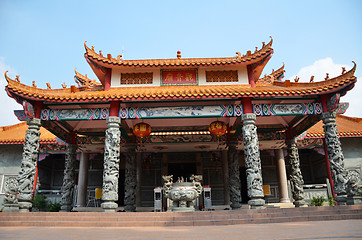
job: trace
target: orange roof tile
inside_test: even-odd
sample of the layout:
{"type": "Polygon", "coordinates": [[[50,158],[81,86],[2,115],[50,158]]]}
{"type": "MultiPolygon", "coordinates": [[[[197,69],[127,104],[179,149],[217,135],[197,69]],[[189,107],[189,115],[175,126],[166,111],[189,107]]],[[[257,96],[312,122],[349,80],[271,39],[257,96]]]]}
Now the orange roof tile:
{"type": "Polygon", "coordinates": [[[75,77],[74,75],[75,80],[79,87],[88,88],[95,88],[97,86],[102,86],[102,84],[101,83],[96,81],[97,80],[92,80],[88,78],[87,73],[85,76],[77,72],[75,68],[75,77]]]}
{"type": "MultiPolygon", "coordinates": [[[[0,144],[23,144],[24,142],[26,130],[28,129],[28,126],[25,121],[17,124],[8,126],[0,127],[0,144]]],[[[40,143],[54,143],[58,142],[55,139],[56,136],[51,133],[44,128],[40,126],[40,143]]]]}
{"type": "Polygon", "coordinates": [[[9,94],[14,96],[18,96],[24,99],[60,102],[84,102],[101,101],[120,100],[124,101],[139,100],[154,100],[167,99],[178,100],[189,99],[212,98],[237,98],[245,96],[252,97],[283,96],[297,96],[318,95],[324,93],[330,93],[338,91],[347,87],[352,87],[357,80],[354,74],[356,67],[356,63],[350,71],[344,73],[338,77],[319,82],[307,83],[293,83],[288,80],[284,81],[274,81],[271,83],[258,85],[252,89],[249,84],[231,85],[207,85],[185,86],[165,86],[143,87],[115,87],[107,91],[101,90],[83,91],[79,88],[47,89],[41,89],[31,86],[24,85],[18,81],[10,79],[5,72],[5,76],[8,83],[6,89],[9,94]]]}
{"type": "MultiPolygon", "coordinates": [[[[362,118],[350,117],[338,114],[337,113],[336,121],[337,125],[338,135],[341,137],[362,137],[362,118]]],[[[309,129],[308,128],[306,138],[323,138],[324,136],[323,124],[322,120],[316,124],[309,129]]]]}
{"type": "Polygon", "coordinates": [[[271,37],[271,41],[265,45],[263,42],[263,47],[259,50],[256,49],[254,53],[249,52],[245,55],[241,55],[238,51],[235,57],[206,58],[186,58],[164,59],[152,59],[132,60],[128,60],[122,59],[121,55],[118,56],[117,59],[113,58],[109,53],[105,58],[102,53],[96,53],[93,46],[92,48],[87,47],[86,42],[84,44],[86,50],[85,57],[90,60],[91,60],[104,67],[118,66],[129,67],[176,67],[174,66],[181,67],[208,66],[225,65],[240,64],[245,63],[250,64],[256,62],[269,55],[273,53],[273,49],[271,47],[273,40],[271,37]]]}
{"type": "Polygon", "coordinates": [[[259,86],[269,86],[273,85],[273,82],[276,81],[281,81],[281,80],[284,76],[285,71],[284,68],[285,65],[283,63],[283,66],[274,72],[274,68],[271,74],[267,75],[266,75],[262,78],[256,81],[256,85],[259,86]]]}

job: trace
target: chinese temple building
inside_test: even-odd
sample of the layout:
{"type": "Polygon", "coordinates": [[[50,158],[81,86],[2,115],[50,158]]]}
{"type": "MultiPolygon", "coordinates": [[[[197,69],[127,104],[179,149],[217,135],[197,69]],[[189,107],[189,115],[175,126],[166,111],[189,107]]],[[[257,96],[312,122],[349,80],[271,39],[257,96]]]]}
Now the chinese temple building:
{"type": "MultiPolygon", "coordinates": [[[[321,155],[326,171],[319,179],[330,179],[336,201],[340,204],[346,204],[347,194],[351,193],[351,177],[344,165],[344,159],[336,125],[336,114],[346,108],[346,104],[340,103],[340,98],[352,89],[357,80],[354,75],[356,64],[348,71],[342,69],[341,75],[334,78],[316,79],[312,76],[309,83],[284,80],[284,66],[268,75],[261,77],[263,70],[273,53],[272,40],[267,44],[263,43],[262,48],[242,54],[238,52],[233,57],[205,58],[183,58],[179,51],[174,59],[126,60],[120,55],[115,58],[110,54],[106,56],[85,45],[85,57],[98,79],[94,81],[76,71],[75,81],[79,85],[54,89],[47,83],[47,89],[39,89],[34,82],[32,86],[23,85],[18,78],[12,79],[5,74],[8,84],[6,88],[7,94],[22,105],[25,110],[15,112],[20,119],[27,119],[28,130],[26,131],[21,169],[17,178],[17,186],[7,191],[4,205],[26,211],[30,210],[39,153],[48,158],[47,151],[42,149],[42,127],[52,133],[65,154],[64,176],[61,186],[63,211],[70,211],[74,204],[73,188],[77,185],[77,205],[86,206],[87,187],[91,186],[102,188],[102,210],[115,212],[119,205],[124,205],[124,211],[135,211],[137,206],[153,206],[153,189],[162,185],[162,176],[173,175],[174,179],[188,178],[194,174],[203,176],[203,185],[211,186],[214,204],[229,205],[233,209],[239,209],[242,203],[246,203],[253,209],[264,208],[267,189],[262,185],[275,185],[278,192],[275,196],[279,202],[290,202],[291,196],[296,207],[304,206],[303,187],[304,182],[296,140],[306,138],[306,131],[322,119],[325,144],[319,144],[325,156],[321,155]],[[292,196],[288,195],[288,178],[291,183],[292,196]],[[284,155],[290,168],[286,172],[284,155]],[[75,167],[78,152],[79,168],[75,167]]],[[[303,142],[307,149],[313,148],[313,140],[303,142]]]]}

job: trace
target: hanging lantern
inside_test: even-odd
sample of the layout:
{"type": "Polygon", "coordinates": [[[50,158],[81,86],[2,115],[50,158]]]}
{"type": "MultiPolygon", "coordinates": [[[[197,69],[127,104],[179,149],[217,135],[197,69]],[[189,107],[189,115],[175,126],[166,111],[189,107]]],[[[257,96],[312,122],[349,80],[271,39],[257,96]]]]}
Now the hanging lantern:
{"type": "Polygon", "coordinates": [[[139,123],[134,126],[133,131],[134,135],[142,139],[147,137],[150,136],[151,132],[151,126],[149,124],[145,123],[139,123]]]}
{"type": "Polygon", "coordinates": [[[214,121],[209,125],[209,129],[210,133],[218,138],[224,135],[227,131],[227,127],[225,123],[221,121],[214,121]]]}

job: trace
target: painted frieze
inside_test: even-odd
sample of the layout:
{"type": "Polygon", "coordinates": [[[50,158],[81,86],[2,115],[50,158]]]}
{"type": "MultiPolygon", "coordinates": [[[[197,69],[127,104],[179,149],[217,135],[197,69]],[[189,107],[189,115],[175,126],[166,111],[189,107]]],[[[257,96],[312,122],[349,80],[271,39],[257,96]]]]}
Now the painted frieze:
{"type": "Polygon", "coordinates": [[[109,115],[109,109],[107,108],[90,108],[86,109],[43,109],[41,112],[41,120],[106,120],[109,115]]]}
{"type": "Polygon", "coordinates": [[[317,102],[318,103],[306,103],[284,104],[253,104],[253,112],[258,116],[262,116],[283,115],[302,115],[317,114],[321,114],[323,110],[322,108],[322,104],[317,102]]]}

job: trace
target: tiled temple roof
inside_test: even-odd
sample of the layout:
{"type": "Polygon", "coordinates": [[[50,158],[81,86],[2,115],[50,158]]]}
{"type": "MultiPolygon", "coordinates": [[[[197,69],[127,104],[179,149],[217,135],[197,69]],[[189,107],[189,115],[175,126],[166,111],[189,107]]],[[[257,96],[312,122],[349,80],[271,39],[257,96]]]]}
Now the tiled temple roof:
{"type": "Polygon", "coordinates": [[[259,50],[256,49],[254,53],[251,53],[249,50],[246,55],[241,55],[241,53],[237,52],[235,57],[206,58],[183,58],[179,55],[174,59],[154,59],[132,60],[128,60],[122,59],[122,56],[120,55],[115,59],[108,53],[106,58],[102,53],[97,53],[94,51],[94,47],[90,48],[86,45],[86,41],[84,44],[86,51],[85,55],[86,59],[93,61],[102,66],[107,67],[117,66],[128,67],[187,67],[210,66],[219,66],[232,65],[244,63],[250,64],[259,61],[264,58],[273,53],[273,49],[271,47],[273,40],[272,40],[267,44],[263,43],[263,47],[259,50]]]}
{"type": "Polygon", "coordinates": [[[92,80],[88,78],[87,73],[85,76],[79,73],[75,70],[75,74],[74,78],[79,87],[92,88],[96,86],[100,86],[103,85],[95,80],[92,80]]]}
{"type": "Polygon", "coordinates": [[[256,81],[256,85],[259,86],[269,86],[273,85],[273,82],[276,81],[281,81],[281,80],[284,76],[285,71],[284,69],[285,65],[283,63],[283,66],[274,72],[274,68],[271,74],[267,75],[266,75],[262,78],[256,81]]]}
{"type": "MultiPolygon", "coordinates": [[[[300,82],[291,82],[290,80],[282,81],[273,81],[259,80],[262,84],[258,84],[252,88],[249,84],[229,85],[207,85],[185,86],[172,86],[136,87],[114,87],[107,91],[103,90],[83,91],[79,88],[74,87],[59,89],[40,89],[35,86],[28,86],[21,83],[18,79],[14,80],[9,78],[5,72],[5,77],[8,82],[6,89],[9,95],[13,97],[18,96],[25,99],[36,100],[60,102],[86,102],[119,100],[124,101],[136,100],[137,101],[162,100],[166,99],[171,100],[198,99],[222,99],[246,97],[260,97],[283,96],[301,96],[316,95],[330,93],[352,88],[357,79],[354,75],[356,68],[356,63],[349,72],[343,72],[340,76],[322,81],[306,83],[300,82]]],[[[282,68],[274,72],[279,73],[285,70],[282,68]]]]}
{"type": "MultiPolygon", "coordinates": [[[[8,126],[0,127],[0,145],[3,144],[24,144],[24,141],[27,128],[28,130],[28,125],[24,122],[20,122],[20,123],[13,125],[8,126]]],[[[51,133],[44,128],[40,126],[40,143],[44,144],[57,143],[55,139],[56,136],[51,133]]]]}
{"type": "MultiPolygon", "coordinates": [[[[362,118],[350,117],[338,114],[337,115],[336,120],[338,133],[339,137],[362,137],[362,118]]],[[[316,124],[309,129],[307,131],[306,137],[304,138],[324,138],[324,132],[323,128],[324,124],[323,124],[322,120],[316,124]]]]}

